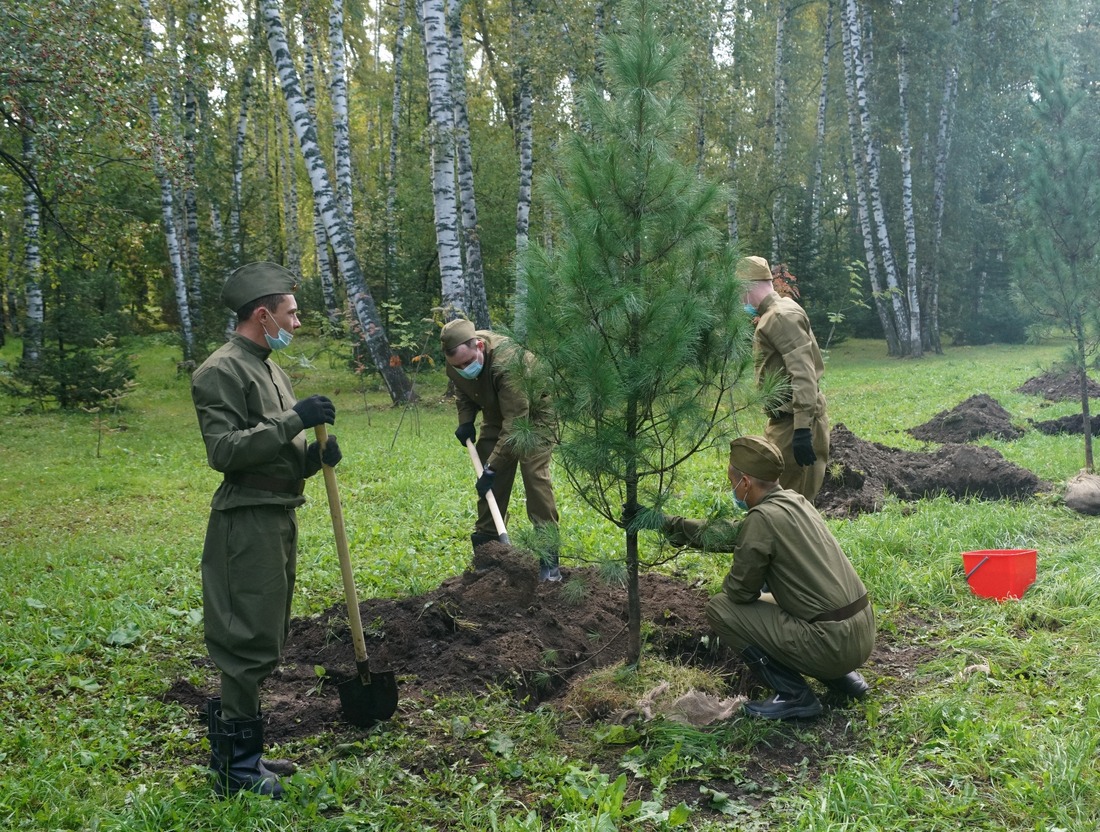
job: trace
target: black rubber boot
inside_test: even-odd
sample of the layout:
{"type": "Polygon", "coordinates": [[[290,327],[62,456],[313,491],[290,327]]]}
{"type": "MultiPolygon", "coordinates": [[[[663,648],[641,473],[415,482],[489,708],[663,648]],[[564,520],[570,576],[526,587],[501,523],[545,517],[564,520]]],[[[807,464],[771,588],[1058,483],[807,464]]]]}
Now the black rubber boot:
{"type": "Polygon", "coordinates": [[[854,671],[840,677],[832,679],[820,679],[830,692],[842,698],[854,700],[863,699],[868,695],[870,687],[861,675],[854,671]]]}
{"type": "Polygon", "coordinates": [[[559,566],[558,551],[554,550],[547,553],[540,561],[540,569],[539,580],[545,582],[562,582],[562,577],[559,566]]]}
{"type": "Polygon", "coordinates": [[[277,799],[282,799],[283,790],[275,774],[262,765],[261,758],[263,747],[263,720],[259,717],[248,720],[227,721],[222,718],[217,706],[221,700],[208,700],[209,738],[211,749],[210,769],[214,782],[215,791],[219,797],[226,797],[243,790],[248,790],[277,799]]]}
{"type": "Polygon", "coordinates": [[[475,553],[480,546],[490,542],[499,542],[499,535],[482,532],[475,532],[471,534],[471,540],[472,548],[475,553]]]}
{"type": "MultiPolygon", "coordinates": [[[[288,759],[275,758],[277,759],[261,759],[259,766],[262,773],[267,777],[288,776],[297,772],[298,767],[294,762],[288,759]]],[[[221,697],[207,699],[208,734],[216,733],[216,727],[214,721],[215,715],[220,711],[221,703],[221,697]]],[[[212,761],[210,765],[212,769],[216,767],[213,758],[213,743],[211,743],[212,749],[212,761]]],[[[262,711],[260,716],[262,720],[262,711]]]]}
{"type": "Polygon", "coordinates": [[[748,646],[742,652],[742,657],[763,682],[776,690],[776,694],[767,700],[747,703],[743,706],[744,711],[752,716],[769,719],[787,719],[816,717],[822,712],[822,705],[800,673],[774,660],[758,647],[748,646]]]}

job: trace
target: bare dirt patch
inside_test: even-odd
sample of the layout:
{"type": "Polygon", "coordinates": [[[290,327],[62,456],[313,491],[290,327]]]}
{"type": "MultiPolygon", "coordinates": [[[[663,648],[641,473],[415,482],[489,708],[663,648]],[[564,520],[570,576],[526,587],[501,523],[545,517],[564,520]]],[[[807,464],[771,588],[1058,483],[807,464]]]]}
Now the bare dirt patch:
{"type": "Polygon", "coordinates": [[[924,424],[907,430],[912,436],[923,441],[942,443],[966,443],[982,437],[988,437],[1012,441],[1023,435],[1023,431],[1013,425],[1010,414],[997,401],[987,394],[977,394],[967,399],[951,410],[941,411],[924,424]]]}
{"type": "Polygon", "coordinates": [[[911,452],[859,439],[841,423],[831,431],[830,459],[824,483],[814,505],[824,514],[833,517],[852,517],[881,510],[888,493],[908,502],[943,494],[959,499],[1026,499],[1051,487],[1031,472],[1008,461],[995,449],[951,442],[931,453],[911,452]]]}
{"type": "MultiPolygon", "coordinates": [[[[1041,421],[1032,421],[1032,426],[1040,432],[1046,435],[1075,434],[1084,436],[1084,419],[1083,414],[1077,413],[1056,419],[1041,421]]],[[[1100,414],[1090,418],[1090,432],[1092,436],[1100,436],[1100,414]]]]}
{"type": "MultiPolygon", "coordinates": [[[[1017,392],[1029,395],[1039,395],[1050,401],[1056,401],[1079,400],[1081,395],[1081,380],[1079,371],[1063,368],[1056,368],[1028,380],[1018,388],[1017,392]]],[[[1089,378],[1087,382],[1088,396],[1092,398],[1100,398],[1100,384],[1089,378]]]]}

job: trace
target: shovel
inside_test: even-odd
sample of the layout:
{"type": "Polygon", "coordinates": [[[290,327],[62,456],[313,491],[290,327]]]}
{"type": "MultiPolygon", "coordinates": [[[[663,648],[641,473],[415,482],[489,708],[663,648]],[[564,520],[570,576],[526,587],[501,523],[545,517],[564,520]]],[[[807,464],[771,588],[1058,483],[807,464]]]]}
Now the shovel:
{"type": "MultiPolygon", "coordinates": [[[[500,542],[506,545],[510,545],[503,518],[493,492],[489,490],[486,495],[486,500],[493,518],[497,534],[500,542]]],[[[483,468],[472,440],[467,439],[466,444],[476,473],[479,478],[482,474],[483,468]]]]}
{"type": "MultiPolygon", "coordinates": [[[[344,718],[358,727],[369,727],[392,716],[398,705],[397,683],[393,672],[370,672],[363,630],[334,468],[322,465],[329,506],[340,564],[358,675],[337,684],[344,718]]],[[[315,427],[316,437],[322,452],[328,439],[326,426],[322,424],[315,427]]]]}

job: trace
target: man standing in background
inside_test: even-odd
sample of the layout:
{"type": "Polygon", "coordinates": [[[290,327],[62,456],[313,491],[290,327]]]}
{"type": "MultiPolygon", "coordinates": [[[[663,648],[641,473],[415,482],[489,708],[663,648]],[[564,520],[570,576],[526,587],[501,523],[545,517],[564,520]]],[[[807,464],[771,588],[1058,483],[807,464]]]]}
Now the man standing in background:
{"type": "Polygon", "coordinates": [[[758,385],[768,375],[778,376],[785,383],[786,389],[779,401],[768,403],[765,436],[782,451],[785,464],[779,483],[782,487],[796,491],[812,503],[821,489],[829,454],[829,426],[825,398],[819,389],[824,367],[821,354],[807,315],[798,303],[774,292],[772,271],[766,259],[753,256],[741,259],[737,266],[738,277],[749,283],[744,298],[747,313],[755,317],[754,353],[758,385]]]}

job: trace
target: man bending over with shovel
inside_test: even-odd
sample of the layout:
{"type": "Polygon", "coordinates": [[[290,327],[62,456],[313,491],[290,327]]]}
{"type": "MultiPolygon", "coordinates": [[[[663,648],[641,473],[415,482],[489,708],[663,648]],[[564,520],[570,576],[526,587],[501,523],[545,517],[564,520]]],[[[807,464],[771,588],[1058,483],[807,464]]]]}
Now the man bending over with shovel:
{"type": "Polygon", "coordinates": [[[475,485],[478,495],[478,518],[471,539],[473,548],[501,538],[487,499],[491,494],[498,504],[500,517],[505,518],[517,468],[523,478],[528,516],[533,526],[541,531],[540,581],[561,581],[558,559],[558,515],[550,476],[552,416],[546,394],[530,397],[519,377],[524,370],[516,361],[529,365],[534,359],[529,353],[517,354],[518,347],[506,337],[490,331],[477,331],[470,321],[458,318],[446,324],[441,331],[441,344],[447,365],[446,374],[455,385],[459,425],[454,434],[462,446],[474,441],[483,470],[475,485]],[[474,420],[480,410],[482,416],[481,435],[478,440],[474,420]],[[531,431],[517,431],[519,420],[527,420],[531,431]]]}
{"type": "Polygon", "coordinates": [[[733,560],[720,593],[709,599],[704,612],[722,642],[737,650],[763,682],[777,691],[772,698],[743,705],[746,714],[771,720],[816,717],[823,707],[802,674],[817,678],[834,695],[848,700],[866,697],[869,687],[856,669],[866,661],[875,643],[875,622],[865,587],[818,512],[801,494],[778,485],[785,464],[782,452],[763,436],[744,436],[731,442],[727,474],[736,504],[747,512],[737,528],[715,529],[703,521],[659,514],[659,529],[672,544],[733,553],[733,560]]]}
{"type": "Polygon", "coordinates": [[[322,448],[307,439],[303,430],[335,420],[335,405],[320,394],[297,401],[286,373],[269,359],[272,351],[286,348],[299,324],[295,295],[298,279],[281,265],[258,261],[241,267],[228,276],[222,291],[222,302],[237,315],[237,330],[192,375],[192,394],[210,466],[225,477],[213,496],[202,560],[205,641],[210,655],[221,674],[221,697],[208,701],[210,768],[219,797],[248,790],[278,798],[283,794],[276,775],[262,760],[263,728],[259,697],[259,687],[277,665],[288,631],[296,568],[297,526],[295,508],[304,503],[304,480],[342,457],[333,435],[322,448]]]}

